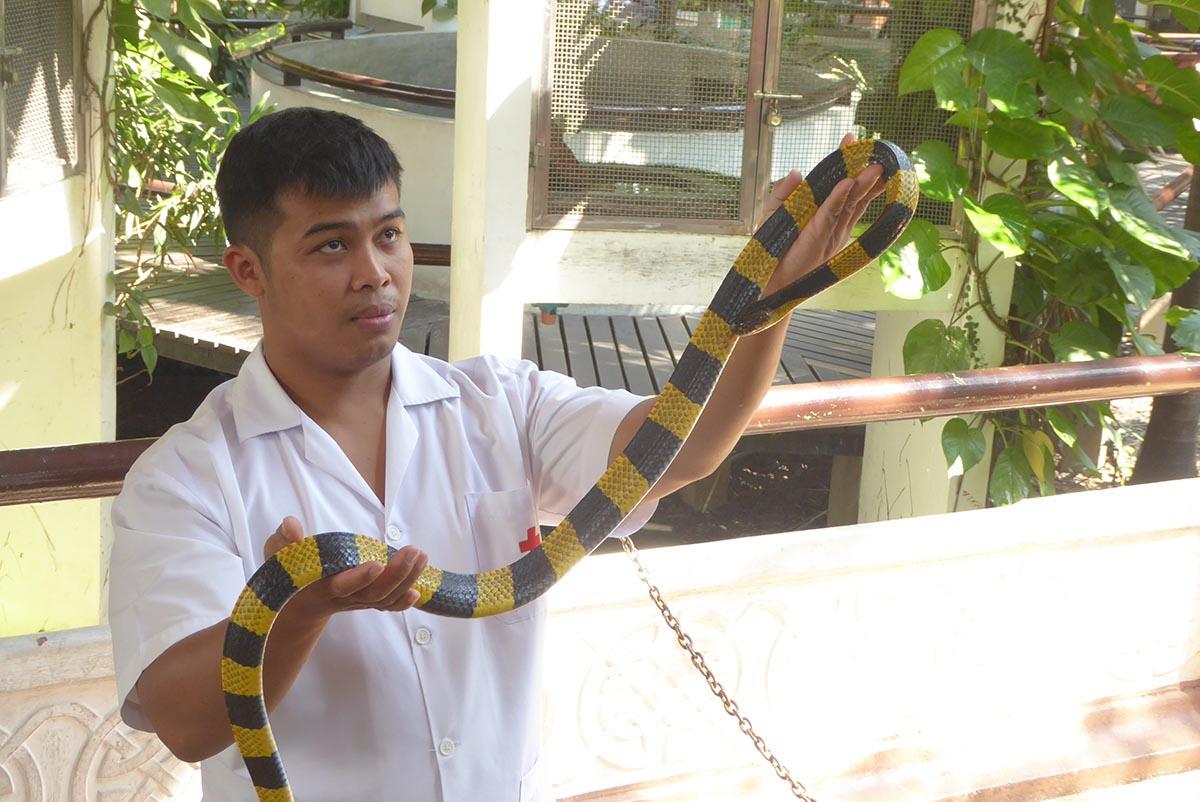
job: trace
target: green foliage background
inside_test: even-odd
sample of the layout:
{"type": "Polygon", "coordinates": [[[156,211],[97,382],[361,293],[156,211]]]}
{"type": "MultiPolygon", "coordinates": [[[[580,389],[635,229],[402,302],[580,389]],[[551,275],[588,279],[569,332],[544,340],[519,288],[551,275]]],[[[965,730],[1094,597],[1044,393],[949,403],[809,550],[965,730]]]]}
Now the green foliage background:
{"type": "Polygon", "coordinates": [[[287,3],[264,0],[108,0],[110,69],[104,80],[91,88],[108,111],[104,117],[109,177],[117,204],[116,245],[136,252],[136,268],[118,276],[117,296],[104,310],[119,320],[118,349],[126,355],[139,355],[150,373],[158,362],[152,330],[142,308],[149,302],[142,288],[162,268],[169,252],[189,253],[197,245],[223,245],[215,191],[215,174],[219,157],[235,131],[267,111],[258,107],[244,120],[233,98],[247,93],[246,67],[232,59],[225,44],[241,35],[231,20],[251,17],[268,18],[345,16],[348,0],[299,0],[287,3]]]}
{"type": "MultiPolygon", "coordinates": [[[[943,242],[933,225],[917,220],[882,261],[883,274],[895,293],[910,298],[943,286],[952,274],[944,254],[956,249],[967,266],[951,321],[927,320],[911,329],[902,349],[907,372],[956,371],[979,367],[979,325],[992,325],[1006,336],[1006,365],[1116,357],[1127,334],[1138,354],[1162,354],[1162,345],[1138,333],[1136,321],[1152,300],[1183,284],[1197,267],[1200,238],[1167,225],[1143,190],[1134,165],[1175,149],[1192,164],[1200,160],[1200,139],[1193,122],[1200,114],[1200,73],[1179,66],[1155,48],[1153,34],[1117,17],[1112,0],[1090,0],[1085,4],[1060,2],[1038,48],[1007,30],[984,28],[966,40],[949,29],[932,29],[917,41],[899,70],[897,99],[936,104],[959,136],[930,138],[915,146],[914,159],[925,196],[955,204],[961,212],[961,236],[943,242]],[[989,298],[987,278],[1006,259],[1016,263],[1012,305],[1001,309],[989,298]]],[[[989,500],[997,505],[1053,491],[1056,451],[1069,450],[1089,470],[1095,469],[1079,445],[1079,430],[1107,422],[1112,417],[1105,403],[952,419],[942,434],[943,448],[952,472],[965,472],[984,460],[989,423],[996,439],[989,489],[989,500]]],[[[1200,310],[1171,308],[1176,347],[1200,352],[1200,310]]],[[[1174,0],[1176,15],[1193,29],[1200,20],[1200,1],[1174,0]]]]}

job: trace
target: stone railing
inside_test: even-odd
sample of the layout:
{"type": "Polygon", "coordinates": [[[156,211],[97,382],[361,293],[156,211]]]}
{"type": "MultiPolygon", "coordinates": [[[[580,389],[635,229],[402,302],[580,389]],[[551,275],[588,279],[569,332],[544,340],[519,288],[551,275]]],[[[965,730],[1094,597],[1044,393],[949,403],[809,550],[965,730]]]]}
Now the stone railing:
{"type": "MultiPolygon", "coordinates": [[[[964,799],[982,789],[1006,789],[1012,799],[1032,800],[1200,767],[1200,623],[1200,506],[1189,502],[1200,490],[1200,479],[1027,501],[1008,508],[652,550],[642,557],[707,660],[770,745],[819,799],[864,802],[886,790],[890,802],[964,799]]],[[[589,557],[550,597],[545,727],[547,779],[564,800],[778,799],[787,792],[736,729],[663,625],[624,554],[589,557]]],[[[118,722],[107,634],[100,628],[0,640],[0,801],[195,800],[194,773],[152,739],[118,722]]]]}

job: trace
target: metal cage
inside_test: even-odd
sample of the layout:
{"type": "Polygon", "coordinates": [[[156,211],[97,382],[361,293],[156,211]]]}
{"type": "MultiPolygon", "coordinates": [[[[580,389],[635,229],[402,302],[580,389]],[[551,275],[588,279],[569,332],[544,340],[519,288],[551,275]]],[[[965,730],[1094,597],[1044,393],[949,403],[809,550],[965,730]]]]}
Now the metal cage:
{"type": "Polygon", "coordinates": [[[0,195],[55,182],[75,173],[79,167],[78,129],[79,125],[78,98],[80,75],[79,33],[75,2],[71,0],[0,0],[0,121],[0,195]]]}
{"type": "MultiPolygon", "coordinates": [[[[759,213],[771,185],[792,169],[810,170],[850,129],[881,134],[910,150],[929,137],[955,143],[956,133],[928,94],[898,98],[895,87],[901,62],[921,35],[934,27],[952,27],[965,36],[981,24],[984,4],[975,0],[856,0],[850,3],[809,0],[554,0],[547,11],[547,51],[534,132],[531,208],[532,226],[725,232],[746,233],[759,213]]],[[[939,225],[951,223],[950,205],[923,200],[919,215],[939,225]]]]}

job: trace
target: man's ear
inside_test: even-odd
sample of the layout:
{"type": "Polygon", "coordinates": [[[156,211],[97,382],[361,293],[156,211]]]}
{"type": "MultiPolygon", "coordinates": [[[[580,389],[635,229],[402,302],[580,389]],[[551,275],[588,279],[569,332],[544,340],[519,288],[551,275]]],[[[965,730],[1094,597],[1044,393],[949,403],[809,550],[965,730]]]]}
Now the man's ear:
{"type": "Polygon", "coordinates": [[[251,297],[260,298],[265,294],[266,284],[265,269],[256,252],[244,244],[232,244],[224,250],[223,261],[236,285],[251,297]]]}

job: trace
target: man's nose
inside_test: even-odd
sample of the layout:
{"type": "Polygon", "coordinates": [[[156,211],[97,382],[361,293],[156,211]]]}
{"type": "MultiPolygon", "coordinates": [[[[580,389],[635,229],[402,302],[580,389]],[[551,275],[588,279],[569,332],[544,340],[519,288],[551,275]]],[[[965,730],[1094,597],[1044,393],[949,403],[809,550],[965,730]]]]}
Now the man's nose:
{"type": "Polygon", "coordinates": [[[386,269],[384,261],[374,249],[369,248],[360,252],[360,258],[355,261],[355,269],[353,277],[353,288],[357,289],[382,287],[390,283],[390,276],[386,269]]]}

